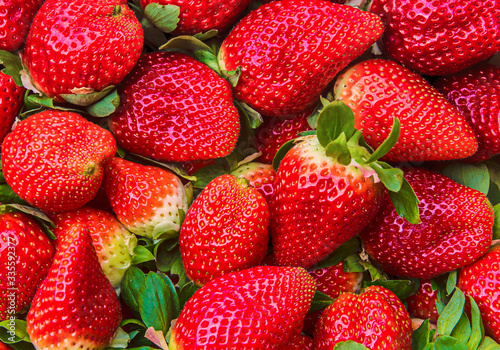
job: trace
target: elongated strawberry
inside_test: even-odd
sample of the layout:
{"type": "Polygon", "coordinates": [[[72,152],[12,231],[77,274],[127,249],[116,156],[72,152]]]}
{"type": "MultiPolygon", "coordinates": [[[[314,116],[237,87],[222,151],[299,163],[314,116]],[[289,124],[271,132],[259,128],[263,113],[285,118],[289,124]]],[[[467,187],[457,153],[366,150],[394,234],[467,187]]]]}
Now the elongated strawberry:
{"type": "Polygon", "coordinates": [[[60,238],[54,261],[46,278],[37,292],[27,317],[27,331],[35,347],[40,350],[50,349],[87,350],[95,350],[104,348],[110,342],[117,330],[121,319],[120,306],[118,298],[112,286],[102,271],[88,231],[81,225],[75,225],[68,229],[60,238]]]}
{"type": "Polygon", "coordinates": [[[401,134],[397,144],[384,156],[385,160],[398,162],[413,161],[446,160],[464,158],[472,155],[477,149],[477,141],[473,131],[464,118],[451,104],[448,100],[421,77],[393,61],[378,59],[361,62],[355,65],[338,78],[335,85],[335,98],[343,101],[355,112],[355,127],[361,130],[368,144],[373,147],[378,147],[385,139],[390,132],[394,117],[401,121],[401,134]]]}
{"type": "Polygon", "coordinates": [[[119,145],[132,152],[157,159],[169,161],[184,161],[224,157],[232,151],[238,138],[240,126],[238,113],[232,102],[232,97],[229,84],[205,65],[184,54],[159,52],[143,55],[134,70],[122,85],[119,92],[121,103],[116,112],[110,119],[110,128],[116,138],[119,145]]]}
{"type": "Polygon", "coordinates": [[[316,288],[313,280],[304,269],[285,267],[257,267],[232,273],[211,281],[197,291],[184,307],[173,329],[168,349],[175,350],[188,349],[192,350],[211,349],[215,350],[232,348],[239,349],[280,349],[293,337],[299,334],[305,316],[310,306],[316,288]]]}
{"type": "Polygon", "coordinates": [[[170,171],[151,166],[146,166],[116,157],[111,160],[106,166],[104,184],[107,196],[119,221],[130,231],[138,235],[154,238],[162,236],[176,236],[180,228],[181,220],[188,208],[188,202],[186,192],[180,179],[170,171]]]}
{"type": "Polygon", "coordinates": [[[242,165],[230,173],[233,175],[240,178],[244,178],[249,181],[250,185],[253,187],[263,195],[267,203],[269,203],[274,192],[274,188],[275,172],[272,166],[268,164],[264,164],[256,162],[251,162],[242,165]]]}
{"type": "Polygon", "coordinates": [[[430,280],[421,280],[419,288],[416,293],[407,298],[407,308],[412,318],[429,319],[433,324],[437,323],[438,318],[438,314],[436,305],[437,297],[437,291],[432,289],[432,285],[430,280]]]}
{"type": "Polygon", "coordinates": [[[242,19],[224,40],[220,49],[218,58],[221,69],[231,71],[241,66],[241,75],[234,90],[235,97],[256,110],[263,115],[284,117],[296,115],[311,107],[317,102],[322,91],[340,70],[371,46],[378,38],[384,29],[379,17],[352,7],[319,0],[293,0],[291,1],[277,1],[261,6],[242,19]]]}
{"type": "Polygon", "coordinates": [[[491,204],[483,193],[459,184],[444,176],[425,169],[416,168],[404,174],[420,201],[421,223],[416,225],[406,222],[396,214],[388,196],[385,197],[380,212],[360,235],[366,252],[380,265],[385,272],[398,276],[428,279],[464,266],[473,262],[485,253],[491,245],[494,214],[491,204]]]}
{"type": "Polygon", "coordinates": [[[13,131],[7,135],[2,144],[2,168],[6,181],[19,196],[31,204],[45,211],[61,212],[79,208],[92,199],[101,185],[103,174],[103,164],[116,153],[116,144],[110,132],[88,121],[78,114],[65,111],[48,110],[33,115],[19,123],[13,131]]]}
{"type": "Polygon", "coordinates": [[[10,132],[15,119],[22,107],[23,96],[25,89],[16,85],[13,79],[9,76],[1,72],[0,73],[0,110],[2,110],[2,114],[0,118],[0,144],[6,135],[10,132]]]}
{"type": "Polygon", "coordinates": [[[19,49],[23,44],[27,35],[32,21],[36,13],[42,4],[44,0],[5,0],[0,3],[0,50],[15,51],[19,49]]]}

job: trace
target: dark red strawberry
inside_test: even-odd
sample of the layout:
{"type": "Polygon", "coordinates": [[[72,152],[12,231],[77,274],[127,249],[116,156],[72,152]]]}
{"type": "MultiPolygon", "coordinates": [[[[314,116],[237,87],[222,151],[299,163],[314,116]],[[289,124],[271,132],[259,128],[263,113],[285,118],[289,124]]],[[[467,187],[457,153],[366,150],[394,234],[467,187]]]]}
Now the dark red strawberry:
{"type": "Polygon", "coordinates": [[[102,180],[104,163],[116,154],[116,144],[110,132],[88,121],[78,114],[72,112],[51,110],[46,111],[33,115],[19,123],[13,131],[7,135],[2,144],[2,170],[7,182],[20,197],[40,209],[47,211],[61,212],[79,208],[92,199],[100,187],[102,180]]]}
{"type": "Polygon", "coordinates": [[[231,172],[231,174],[239,178],[244,178],[249,181],[250,185],[260,192],[263,196],[268,204],[269,203],[274,192],[274,184],[276,173],[272,166],[268,164],[264,164],[256,162],[252,162],[241,165],[238,168],[231,172]]]}
{"type": "Polygon", "coordinates": [[[0,144],[6,135],[10,132],[15,119],[18,115],[23,105],[23,96],[25,92],[25,89],[16,85],[14,81],[10,76],[0,72],[0,109],[2,112],[0,119],[0,144]]]}
{"type": "Polygon", "coordinates": [[[436,304],[437,298],[437,290],[433,290],[432,285],[430,280],[422,280],[418,289],[417,292],[406,299],[407,303],[407,308],[412,318],[429,319],[432,323],[436,324],[439,316],[437,310],[436,304]]]}
{"type": "Polygon", "coordinates": [[[15,51],[22,47],[24,42],[32,21],[36,13],[42,4],[44,0],[2,0],[0,4],[0,50],[15,51]]]}
{"type": "Polygon", "coordinates": [[[420,74],[427,75],[443,75],[455,73],[487,58],[500,50],[500,38],[497,34],[500,30],[500,1],[496,0],[473,1],[453,0],[372,0],[369,10],[381,17],[386,29],[378,43],[384,54],[420,74]]]}
{"type": "Polygon", "coordinates": [[[238,138],[240,126],[238,113],[232,102],[230,85],[207,66],[182,53],[157,52],[143,55],[135,68],[122,85],[119,91],[121,102],[116,112],[110,119],[110,128],[117,140],[118,144],[127,150],[144,156],[167,161],[186,161],[224,157],[232,151],[238,138]]]}
{"type": "Polygon", "coordinates": [[[299,114],[316,104],[322,91],[340,70],[371,46],[378,38],[384,29],[379,17],[352,7],[319,0],[292,0],[290,1],[277,1],[261,6],[242,19],[225,39],[220,49],[218,58],[221,69],[231,71],[241,66],[241,75],[234,90],[235,97],[256,110],[263,115],[285,117],[299,114]]]}

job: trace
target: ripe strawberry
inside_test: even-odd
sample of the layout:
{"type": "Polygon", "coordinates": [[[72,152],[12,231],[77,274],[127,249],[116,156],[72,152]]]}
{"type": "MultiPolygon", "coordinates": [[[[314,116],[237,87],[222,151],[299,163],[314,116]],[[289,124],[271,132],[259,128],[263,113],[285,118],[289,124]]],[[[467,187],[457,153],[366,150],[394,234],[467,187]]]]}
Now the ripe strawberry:
{"type": "Polygon", "coordinates": [[[191,206],[183,223],[179,239],[182,260],[188,277],[198,285],[202,285],[215,278],[231,272],[250,268],[261,264],[267,252],[269,239],[268,227],[269,221],[268,206],[263,196],[255,189],[251,187],[246,179],[238,179],[231,175],[222,175],[211,181],[203,190],[191,206]]]}
{"type": "Polygon", "coordinates": [[[42,4],[44,0],[3,0],[0,4],[0,50],[12,51],[16,51],[22,46],[24,42],[32,21],[36,13],[42,4]]]}
{"type": "Polygon", "coordinates": [[[157,167],[142,165],[116,157],[107,164],[105,171],[104,187],[109,200],[118,219],[128,230],[138,235],[150,238],[157,238],[161,236],[175,236],[180,229],[182,211],[187,212],[188,204],[186,192],[180,179],[171,172],[157,167]]]}
{"type": "Polygon", "coordinates": [[[360,235],[366,252],[388,273],[396,276],[429,279],[472,263],[487,251],[491,243],[494,214],[491,204],[484,194],[455,182],[443,175],[424,169],[416,168],[405,173],[405,177],[412,186],[420,201],[421,223],[417,225],[406,222],[396,214],[388,196],[385,196],[380,212],[360,235]]]}
{"type": "Polygon", "coordinates": [[[97,256],[88,232],[83,225],[74,225],[61,235],[52,266],[49,273],[37,292],[27,317],[27,331],[34,346],[40,350],[50,349],[87,350],[94,350],[104,348],[110,342],[117,330],[121,319],[120,304],[116,293],[100,267],[97,256]]]}
{"type": "Polygon", "coordinates": [[[374,43],[383,31],[383,27],[379,17],[352,7],[319,0],[292,0],[290,1],[276,1],[262,6],[250,13],[239,22],[222,43],[218,57],[220,69],[231,71],[241,66],[241,75],[234,90],[235,97],[256,110],[263,115],[284,117],[296,115],[313,106],[318,101],[320,94],[337,73],[374,43]]]}
{"type": "Polygon", "coordinates": [[[52,219],[56,227],[53,231],[57,237],[69,229],[76,224],[84,226],[89,232],[102,269],[114,288],[119,287],[124,274],[131,265],[134,249],[137,243],[137,239],[135,235],[126,230],[124,226],[110,213],[103,210],[96,209],[89,207],[83,207],[76,210],[58,214],[52,219]]]}
{"type": "Polygon", "coordinates": [[[173,329],[168,349],[174,350],[187,349],[194,350],[209,349],[213,350],[226,349],[281,349],[290,339],[299,334],[305,316],[310,306],[316,288],[313,280],[306,271],[300,268],[282,267],[257,267],[232,273],[211,281],[198,290],[186,303],[173,329]]]}
{"type": "Polygon", "coordinates": [[[483,64],[454,75],[439,78],[434,82],[434,86],[460,111],[467,121],[472,127],[478,140],[478,151],[468,160],[479,161],[486,160],[492,156],[500,153],[500,143],[497,141],[500,133],[500,125],[498,116],[500,115],[500,67],[492,65],[485,65],[483,64]]]}
{"type": "MultiPolygon", "coordinates": [[[[10,76],[0,72],[0,110],[2,110],[2,115],[0,118],[0,144],[10,131],[16,117],[19,113],[23,105],[23,97],[25,89],[16,85],[14,81],[10,76]]],[[[1,17],[1,10],[0,15],[1,17]]]]}
{"type": "Polygon", "coordinates": [[[18,313],[23,312],[30,303],[34,296],[38,287],[47,274],[52,263],[54,251],[50,242],[34,219],[25,214],[16,212],[0,214],[0,320],[6,320],[18,313]]]}
{"type": "Polygon", "coordinates": [[[499,303],[500,297],[500,246],[495,246],[481,258],[460,270],[457,287],[467,295],[472,297],[478,305],[485,328],[490,335],[498,342],[500,342],[500,307],[499,303]]]}
{"type": "Polygon", "coordinates": [[[46,111],[33,115],[19,123],[13,131],[7,135],[2,144],[2,168],[6,181],[19,196],[31,204],[45,211],[61,212],[79,208],[92,199],[99,188],[102,181],[104,163],[116,153],[116,144],[110,132],[88,121],[78,114],[72,112],[51,110],[46,111]]]}
{"type": "Polygon", "coordinates": [[[429,319],[432,323],[436,324],[438,319],[438,314],[436,305],[437,297],[437,291],[432,289],[432,286],[430,280],[422,280],[418,289],[417,292],[406,299],[407,303],[407,308],[412,318],[429,319]]]}
{"type": "Polygon", "coordinates": [[[284,350],[313,350],[314,348],[314,342],[312,338],[306,335],[300,334],[298,335],[297,335],[289,341],[289,343],[284,346],[283,347],[284,350]]]}
{"type": "Polygon", "coordinates": [[[77,0],[69,2],[62,0],[46,0],[36,15],[30,29],[22,56],[23,65],[27,70],[36,89],[46,95],[59,101],[64,101],[64,95],[79,94],[87,95],[117,84],[128,74],[136,63],[141,53],[143,44],[143,30],[132,10],[126,6],[126,0],[77,0]]]}
{"type": "Polygon", "coordinates": [[[364,345],[373,350],[408,350],[412,349],[411,339],[412,331],[410,317],[404,306],[392,292],[380,286],[367,287],[365,292],[360,295],[349,293],[344,293],[332,304],[326,308],[316,328],[314,336],[316,350],[332,349],[339,342],[351,340],[364,345]]]}
{"type": "Polygon", "coordinates": [[[231,172],[231,174],[239,178],[244,178],[249,181],[250,185],[260,192],[265,199],[267,203],[269,203],[274,192],[275,171],[272,166],[268,164],[264,164],[256,162],[251,162],[242,165],[238,167],[238,168],[231,172]]]}
{"type": "Polygon", "coordinates": [[[232,102],[230,85],[207,66],[182,53],[173,53],[160,52],[143,55],[137,65],[121,86],[119,92],[121,103],[117,110],[110,119],[110,129],[115,136],[119,145],[131,152],[161,160],[182,162],[192,160],[217,158],[227,156],[234,148],[240,130],[238,113],[232,102]]]}
{"type": "Polygon", "coordinates": [[[355,127],[362,131],[367,143],[373,147],[378,147],[390,132],[394,118],[399,118],[401,125],[401,134],[397,144],[383,159],[396,162],[413,161],[446,160],[464,158],[473,154],[477,148],[477,143],[473,130],[448,100],[421,77],[393,61],[377,59],[362,62],[355,65],[338,78],[335,84],[335,97],[351,107],[355,115],[355,127]]]}
{"type": "Polygon", "coordinates": [[[344,262],[337,263],[338,264],[324,268],[317,269],[310,271],[311,276],[314,278],[317,284],[317,289],[331,297],[332,299],[336,299],[340,294],[344,292],[357,293],[361,290],[362,284],[363,273],[359,272],[344,272],[344,262]]]}
{"type": "Polygon", "coordinates": [[[420,74],[427,75],[443,75],[455,73],[487,58],[500,50],[500,38],[497,33],[500,29],[500,23],[497,19],[500,15],[500,1],[496,0],[472,1],[448,0],[372,0],[369,11],[380,16],[386,28],[379,42],[380,47],[385,55],[420,74]]]}
{"type": "Polygon", "coordinates": [[[13,350],[13,348],[4,343],[0,341],[0,350],[13,350]]]}

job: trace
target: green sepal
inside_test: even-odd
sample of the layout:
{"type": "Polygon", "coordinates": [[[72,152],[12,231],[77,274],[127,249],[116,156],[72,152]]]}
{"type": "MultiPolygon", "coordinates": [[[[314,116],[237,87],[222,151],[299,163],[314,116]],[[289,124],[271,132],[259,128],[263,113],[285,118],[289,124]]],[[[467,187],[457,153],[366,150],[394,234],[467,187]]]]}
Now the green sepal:
{"type": "Polygon", "coordinates": [[[206,65],[220,76],[224,78],[222,74],[218,65],[217,57],[212,51],[202,50],[198,50],[194,52],[195,55],[198,60],[206,65]]]}
{"type": "Polygon", "coordinates": [[[381,158],[388,153],[397,142],[399,138],[400,134],[400,122],[398,118],[394,118],[393,125],[391,131],[389,135],[379,147],[374,151],[366,162],[367,163],[371,163],[381,158]]]}
{"type": "Polygon", "coordinates": [[[202,189],[207,186],[209,182],[210,182],[217,177],[224,175],[229,173],[228,170],[219,164],[215,163],[217,164],[212,164],[204,167],[195,172],[195,175],[197,179],[193,184],[194,188],[202,189]]]}
{"type": "Polygon", "coordinates": [[[335,140],[343,133],[345,134],[345,138],[348,139],[355,133],[354,122],[354,115],[351,109],[341,101],[335,101],[330,103],[322,109],[318,117],[317,124],[317,135],[319,143],[326,148],[330,142],[335,140]]]}
{"type": "Polygon", "coordinates": [[[367,270],[367,268],[361,264],[361,260],[358,254],[351,254],[344,259],[344,272],[363,272],[367,270]]]}
{"type": "Polygon", "coordinates": [[[30,205],[26,201],[19,197],[7,183],[3,183],[1,184],[0,185],[0,203],[9,204],[13,204],[30,205]]]}
{"type": "Polygon", "coordinates": [[[275,171],[277,171],[282,160],[288,152],[295,144],[295,140],[293,139],[284,143],[279,149],[275,155],[273,159],[273,164],[272,164],[275,171]]]}
{"type": "Polygon", "coordinates": [[[95,103],[88,106],[86,110],[89,114],[95,117],[106,117],[110,115],[115,112],[118,107],[120,103],[120,98],[118,94],[116,89],[115,89],[101,100],[95,103]]]}
{"type": "Polygon", "coordinates": [[[15,318],[14,320],[9,319],[9,320],[0,321],[0,341],[7,344],[13,344],[18,343],[22,341],[26,342],[31,343],[29,336],[26,329],[26,321],[24,320],[15,318]],[[11,322],[14,324],[12,326],[11,322]],[[9,333],[13,332],[14,334],[9,333]]]}
{"type": "Polygon", "coordinates": [[[430,341],[429,337],[430,333],[429,328],[429,319],[426,319],[412,334],[412,350],[422,350],[428,345],[430,341]]]}
{"type": "Polygon", "coordinates": [[[218,31],[216,29],[212,29],[204,33],[200,33],[194,34],[194,37],[199,40],[203,41],[208,40],[217,36],[218,35],[218,31]]]}
{"type": "Polygon", "coordinates": [[[306,130],[308,131],[303,131],[298,134],[299,137],[314,135],[316,135],[316,130],[306,130]]]}
{"type": "Polygon", "coordinates": [[[344,341],[337,343],[333,349],[334,350],[369,350],[368,348],[361,344],[355,342],[351,340],[347,340],[349,341],[344,341]]]}
{"type": "Polygon", "coordinates": [[[362,132],[358,130],[355,130],[354,134],[350,137],[347,143],[351,154],[351,157],[355,159],[357,163],[361,165],[366,164],[365,159],[369,158],[371,150],[366,144],[363,137],[362,132]]]}
{"type": "Polygon", "coordinates": [[[464,312],[453,330],[450,336],[458,340],[458,342],[465,344],[467,343],[471,335],[472,331],[469,319],[468,318],[466,313],[464,312]]]}
{"type": "Polygon", "coordinates": [[[480,311],[478,306],[474,299],[470,296],[468,296],[471,307],[471,335],[467,343],[467,348],[470,350],[476,350],[480,344],[483,338],[485,332],[483,323],[480,311]]]}
{"type": "Polygon", "coordinates": [[[154,261],[155,259],[154,255],[145,246],[141,245],[137,245],[134,249],[134,251],[131,264],[133,265],[137,265],[146,262],[150,261],[154,261]]]}
{"type": "Polygon", "coordinates": [[[404,174],[402,170],[398,168],[394,168],[385,162],[377,161],[371,164],[370,164],[377,174],[380,180],[388,190],[393,192],[397,192],[401,190],[404,179],[404,174]]]}
{"type": "Polygon", "coordinates": [[[434,344],[434,349],[437,350],[468,350],[465,344],[462,343],[458,340],[450,336],[438,336],[434,344]]]}
{"type": "Polygon", "coordinates": [[[451,299],[442,312],[439,316],[437,323],[437,331],[439,336],[449,336],[461,318],[464,311],[465,301],[465,295],[460,289],[456,288],[451,299]]]}
{"type": "Polygon", "coordinates": [[[490,174],[486,165],[481,163],[474,163],[474,164],[458,162],[452,162],[442,170],[442,174],[456,182],[468,187],[479,191],[486,195],[488,194],[490,185],[490,174]]]}
{"type": "Polygon", "coordinates": [[[401,188],[398,192],[394,192],[390,191],[387,192],[394,206],[396,211],[399,215],[403,217],[409,222],[413,224],[417,224],[421,222],[418,204],[419,204],[419,201],[409,182],[404,178],[402,183],[401,188]]]}
{"type": "Polygon", "coordinates": [[[331,298],[331,297],[324,293],[317,290],[316,291],[312,301],[311,306],[308,312],[312,312],[325,309],[327,307],[335,301],[331,298]]]}
{"type": "Polygon", "coordinates": [[[179,21],[180,10],[179,6],[169,4],[167,5],[161,5],[157,3],[149,3],[144,9],[144,14],[147,19],[155,26],[161,30],[166,33],[170,33],[176,29],[179,21]]]}
{"type": "Polygon", "coordinates": [[[34,104],[52,109],[67,111],[70,111],[78,113],[82,113],[82,111],[78,109],[70,108],[59,106],[54,104],[54,99],[49,97],[45,95],[40,96],[35,94],[32,94],[27,97],[28,102],[34,104]]]}
{"type": "Polygon", "coordinates": [[[132,265],[125,273],[121,283],[121,296],[125,302],[134,313],[139,313],[138,299],[140,292],[140,290],[146,281],[146,277],[142,271],[138,268],[132,265]]]}
{"type": "Polygon", "coordinates": [[[235,106],[241,114],[242,113],[248,120],[249,124],[252,129],[256,129],[257,128],[263,123],[263,119],[261,114],[254,109],[243,102],[235,100],[233,100],[233,102],[235,106]]]}
{"type": "Polygon", "coordinates": [[[325,148],[326,155],[335,161],[341,164],[346,166],[351,163],[351,155],[348,147],[347,146],[347,141],[345,133],[341,133],[336,139],[328,143],[328,144],[325,148]]]}
{"type": "Polygon", "coordinates": [[[397,297],[403,300],[415,293],[418,289],[420,284],[418,279],[398,280],[387,280],[379,279],[372,281],[367,281],[363,283],[363,287],[374,286],[381,286],[392,291],[397,297]]]}
{"type": "Polygon", "coordinates": [[[100,100],[111,92],[114,88],[116,87],[112,85],[105,88],[101,91],[95,91],[86,93],[64,94],[60,95],[64,100],[72,104],[80,106],[88,106],[100,100]]]}
{"type": "Polygon", "coordinates": [[[357,252],[361,249],[360,241],[357,236],[346,242],[336,249],[334,252],[314,266],[312,269],[319,269],[337,265],[338,264],[348,257],[348,256],[357,252]]]}
{"type": "MultiPolygon", "coordinates": [[[[229,82],[232,87],[236,87],[238,83],[239,79],[241,75],[241,66],[238,66],[236,70],[226,71],[228,70],[222,70],[221,72],[221,76],[229,82]]],[[[239,103],[243,104],[245,103],[241,102],[239,103]]]]}
{"type": "Polygon", "coordinates": [[[454,292],[457,282],[457,280],[458,270],[454,270],[454,271],[449,272],[446,284],[446,291],[448,296],[452,294],[454,292]]]}
{"type": "Polygon", "coordinates": [[[171,39],[166,43],[164,45],[160,46],[159,50],[188,50],[194,52],[201,50],[212,52],[214,55],[215,53],[210,46],[193,36],[181,35],[182,36],[177,36],[171,39]]]}
{"type": "Polygon", "coordinates": [[[113,338],[107,346],[108,348],[119,349],[123,349],[127,348],[131,338],[130,338],[129,334],[124,331],[121,327],[119,327],[115,334],[113,338]]]}
{"type": "Polygon", "coordinates": [[[21,78],[21,72],[23,69],[22,63],[20,57],[8,51],[4,50],[0,50],[0,63],[4,64],[5,69],[2,69],[2,73],[11,76],[17,86],[23,86],[21,78]]]}
{"type": "Polygon", "coordinates": [[[195,181],[197,180],[196,176],[191,176],[187,174],[184,168],[180,165],[176,163],[166,163],[155,160],[141,155],[135,154],[129,154],[131,158],[137,158],[143,162],[152,164],[152,165],[166,169],[172,172],[179,177],[180,177],[189,181],[195,181]]]}
{"type": "Polygon", "coordinates": [[[497,240],[500,239],[500,203],[498,204],[496,204],[493,208],[495,216],[493,228],[493,240],[497,240]]]}
{"type": "Polygon", "coordinates": [[[500,350],[500,345],[490,337],[485,337],[481,343],[477,350],[500,350]]]}

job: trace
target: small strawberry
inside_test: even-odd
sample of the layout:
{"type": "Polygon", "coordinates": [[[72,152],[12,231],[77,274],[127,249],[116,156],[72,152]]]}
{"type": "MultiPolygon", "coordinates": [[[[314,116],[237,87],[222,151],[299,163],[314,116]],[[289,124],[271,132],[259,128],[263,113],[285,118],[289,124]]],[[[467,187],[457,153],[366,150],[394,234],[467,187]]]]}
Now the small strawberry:
{"type": "Polygon", "coordinates": [[[436,324],[438,319],[438,314],[436,305],[437,297],[437,291],[432,288],[431,280],[421,280],[419,288],[416,293],[415,293],[406,299],[407,303],[407,308],[412,318],[429,319],[432,323],[436,324]]]}
{"type": "Polygon", "coordinates": [[[272,166],[268,164],[264,164],[256,162],[252,162],[241,165],[230,173],[239,178],[244,178],[249,181],[250,185],[260,192],[266,200],[267,203],[269,203],[274,192],[275,171],[272,166]]]}
{"type": "Polygon", "coordinates": [[[420,74],[427,75],[443,75],[455,73],[487,58],[500,50],[500,38],[497,34],[500,30],[500,0],[473,1],[451,0],[372,0],[370,6],[369,11],[380,16],[385,26],[385,30],[379,42],[380,47],[385,55],[420,74]]]}
{"type": "Polygon", "coordinates": [[[52,263],[54,250],[50,242],[34,219],[26,214],[15,212],[7,212],[0,215],[0,320],[6,320],[25,310],[33,298],[39,285],[46,276],[52,263]]]}
{"type": "Polygon", "coordinates": [[[287,267],[257,267],[250,269],[231,273],[211,281],[198,290],[185,305],[173,329],[169,345],[170,350],[188,349],[192,350],[253,349],[280,349],[291,339],[299,334],[305,316],[309,308],[316,288],[313,280],[304,269],[287,267]]]}
{"type": "Polygon", "coordinates": [[[383,159],[396,162],[409,161],[448,160],[468,157],[477,150],[477,141],[473,131],[462,116],[451,104],[448,100],[421,77],[393,61],[377,59],[362,62],[355,65],[341,75],[335,83],[335,98],[342,101],[352,108],[355,115],[355,127],[362,131],[367,143],[373,147],[378,147],[387,137],[391,129],[394,117],[401,121],[401,135],[395,147],[391,149],[383,159]]]}
{"type": "Polygon", "coordinates": [[[0,50],[4,50],[13,52],[19,49],[23,44],[27,35],[32,21],[36,13],[42,4],[44,0],[2,0],[0,4],[0,50]]]}
{"type": "Polygon", "coordinates": [[[376,41],[383,31],[383,27],[379,17],[352,7],[319,0],[293,0],[289,1],[277,1],[266,4],[253,11],[239,22],[222,43],[218,57],[219,65],[222,70],[234,71],[241,66],[241,75],[236,86],[233,90],[236,98],[242,101],[263,115],[283,117],[297,115],[316,104],[323,90],[339,71],[355,58],[360,55],[376,41]]]}
{"type": "Polygon", "coordinates": [[[492,206],[485,195],[480,192],[457,183],[445,176],[422,168],[416,168],[405,173],[405,177],[412,186],[420,202],[421,224],[411,224],[399,217],[390,201],[389,196],[385,196],[379,213],[360,235],[366,252],[388,273],[396,276],[429,279],[472,263],[486,252],[491,243],[494,218],[492,206]]]}
{"type": "Polygon", "coordinates": [[[128,230],[138,235],[150,238],[157,238],[161,236],[176,236],[180,228],[182,217],[188,210],[188,201],[185,189],[180,179],[170,171],[152,166],[146,166],[116,157],[107,164],[105,171],[104,187],[109,200],[118,219],[128,230]]]}
{"type": "Polygon", "coordinates": [[[0,144],[5,137],[11,130],[13,124],[23,105],[23,96],[25,92],[25,89],[16,85],[14,81],[10,76],[0,72],[0,110],[2,111],[2,115],[0,118],[0,144]]]}
{"type": "Polygon", "coordinates": [[[500,153],[500,144],[498,141],[500,134],[500,124],[499,120],[500,110],[500,67],[492,65],[488,65],[482,64],[453,75],[438,78],[433,85],[460,111],[467,121],[472,127],[478,140],[478,151],[471,157],[467,160],[480,161],[485,160],[496,154],[500,153]]]}
{"type": "Polygon", "coordinates": [[[336,344],[343,341],[351,340],[364,345],[373,350],[408,350],[412,349],[411,339],[412,331],[410,317],[403,304],[391,291],[379,286],[370,286],[361,294],[343,293],[335,302],[326,308],[316,328],[314,336],[316,350],[325,350],[333,349],[336,344]]]}
{"type": "Polygon", "coordinates": [[[19,123],[13,131],[7,135],[2,144],[2,168],[6,181],[19,196],[34,206],[46,211],[61,212],[79,208],[92,199],[100,187],[102,180],[104,163],[116,153],[116,144],[110,132],[88,121],[78,114],[66,111],[48,110],[33,115],[19,123]]]}
{"type": "Polygon", "coordinates": [[[135,68],[119,88],[120,106],[110,119],[109,125],[119,145],[131,152],[159,160],[183,162],[193,160],[217,158],[227,156],[233,149],[238,138],[240,126],[238,113],[232,102],[232,96],[229,84],[204,64],[182,53],[157,52],[143,55],[135,68]]]}
{"type": "Polygon", "coordinates": [[[81,225],[74,225],[61,235],[52,266],[46,278],[37,292],[27,317],[27,332],[34,346],[39,350],[53,349],[82,350],[95,350],[104,348],[110,342],[117,330],[121,319],[120,304],[116,293],[108,280],[102,271],[88,231],[81,225]]]}

